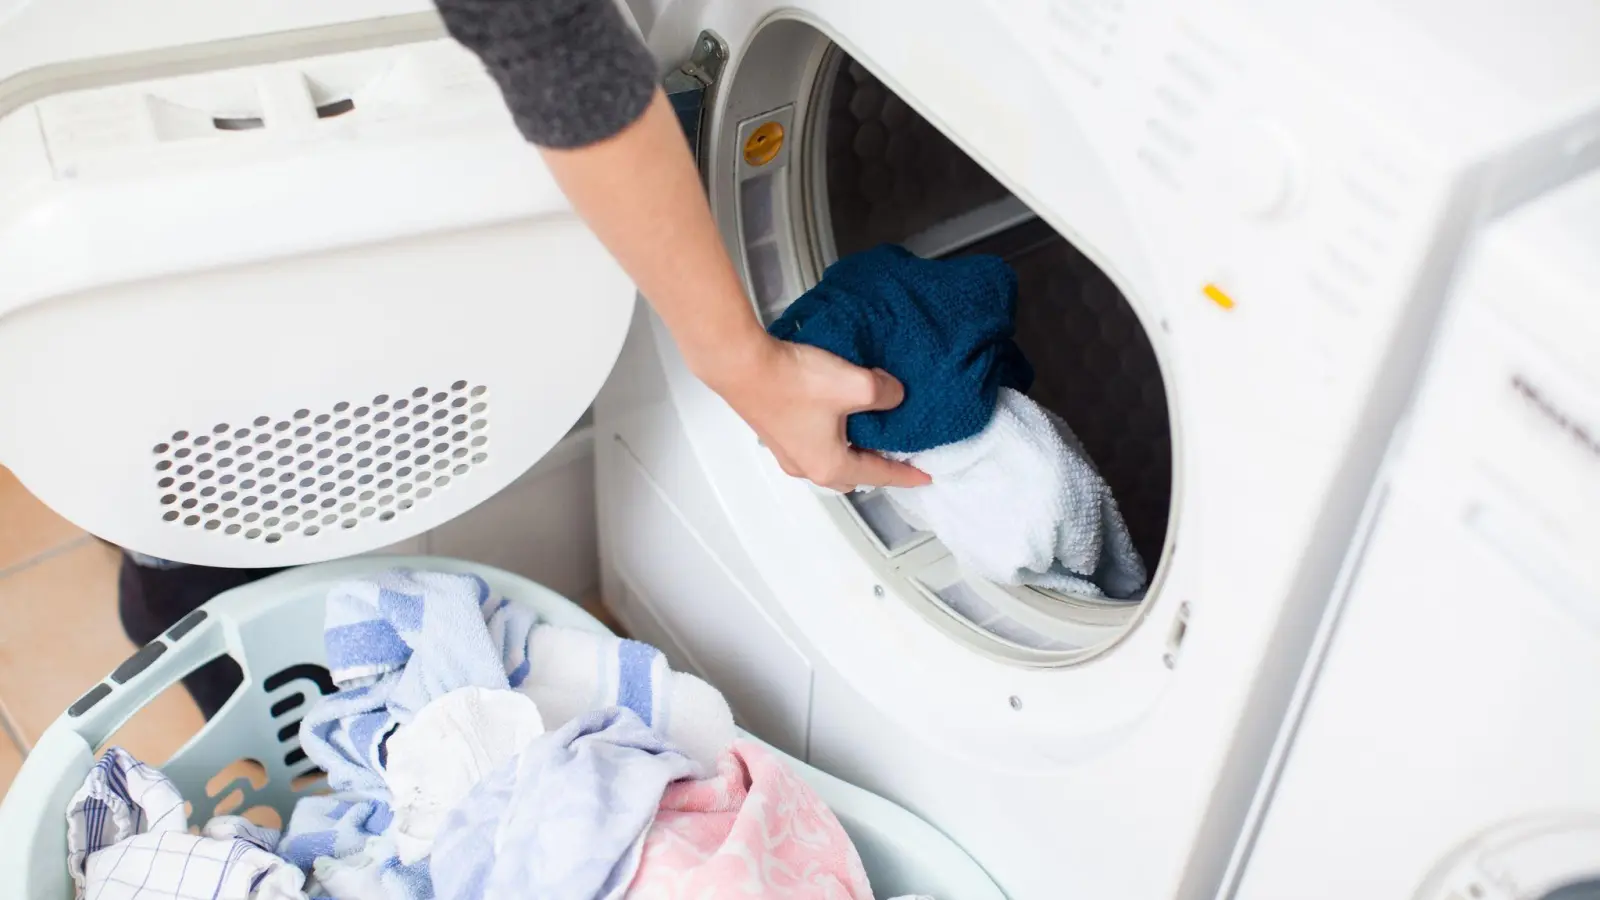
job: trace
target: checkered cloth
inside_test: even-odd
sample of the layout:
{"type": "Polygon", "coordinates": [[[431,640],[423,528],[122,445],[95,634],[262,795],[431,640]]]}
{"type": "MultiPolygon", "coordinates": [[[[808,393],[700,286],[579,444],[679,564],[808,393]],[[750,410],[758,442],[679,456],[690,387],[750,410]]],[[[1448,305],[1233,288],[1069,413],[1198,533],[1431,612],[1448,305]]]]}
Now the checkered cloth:
{"type": "Polygon", "coordinates": [[[258,827],[236,816],[211,821],[201,834],[190,834],[183,797],[167,777],[115,746],[95,765],[72,800],[67,811],[69,867],[78,900],[305,900],[303,873],[270,852],[278,837],[276,830],[258,827]]]}
{"type": "Polygon", "coordinates": [[[150,832],[129,838],[87,859],[87,900],[223,900],[227,898],[247,898],[251,900],[305,900],[303,873],[279,858],[243,839],[223,840],[181,832],[150,832]]]}

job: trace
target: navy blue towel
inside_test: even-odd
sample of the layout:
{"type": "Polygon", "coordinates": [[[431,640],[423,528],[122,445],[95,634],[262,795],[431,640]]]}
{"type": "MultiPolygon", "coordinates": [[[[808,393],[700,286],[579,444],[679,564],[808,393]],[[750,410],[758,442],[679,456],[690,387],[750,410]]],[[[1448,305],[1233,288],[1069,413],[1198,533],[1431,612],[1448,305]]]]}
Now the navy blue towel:
{"type": "Polygon", "coordinates": [[[884,245],[843,258],[828,268],[819,284],[796,300],[768,329],[776,338],[817,346],[862,367],[884,369],[904,384],[905,400],[894,410],[849,415],[846,436],[857,447],[879,451],[913,453],[963,440],[980,432],[990,421],[1000,386],[1026,393],[1035,373],[1013,340],[1018,278],[1007,263],[991,255],[937,261],[921,259],[900,246],[884,245]]]}

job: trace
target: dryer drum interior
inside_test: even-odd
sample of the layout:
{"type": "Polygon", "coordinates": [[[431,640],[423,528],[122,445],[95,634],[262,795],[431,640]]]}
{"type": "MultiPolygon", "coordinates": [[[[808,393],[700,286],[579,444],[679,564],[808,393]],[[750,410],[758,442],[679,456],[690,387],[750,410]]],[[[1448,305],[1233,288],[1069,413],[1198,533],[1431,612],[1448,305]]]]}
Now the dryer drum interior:
{"type": "MultiPolygon", "coordinates": [[[[787,22],[772,31],[792,44],[796,33],[808,32],[816,42],[803,75],[791,82],[801,101],[790,108],[739,95],[742,80],[768,87],[784,78],[733,78],[731,105],[773,109],[722,131],[738,147],[770,120],[797,137],[771,165],[738,165],[740,228],[748,277],[764,316],[771,320],[837,257],[885,243],[898,243],[928,258],[987,253],[1006,259],[1019,275],[1017,340],[1038,374],[1030,396],[1067,420],[1112,488],[1140,553],[1153,575],[1162,559],[1172,495],[1172,450],[1166,392],[1156,355],[1141,321],[1110,277],[860,63],[800,23],[787,22]],[[786,212],[791,241],[781,240],[785,226],[767,227],[786,212]]],[[[962,575],[933,536],[918,534],[883,497],[868,493],[839,500],[836,515],[846,533],[860,532],[862,553],[881,558],[884,579],[946,632],[999,659],[1035,667],[1078,663],[1114,645],[1138,620],[1138,605],[1062,595],[1030,588],[999,588],[962,575]]],[[[746,59],[757,59],[773,34],[763,33],[751,46],[746,59]]],[[[773,53],[768,59],[799,58],[794,51],[773,53]]]]}

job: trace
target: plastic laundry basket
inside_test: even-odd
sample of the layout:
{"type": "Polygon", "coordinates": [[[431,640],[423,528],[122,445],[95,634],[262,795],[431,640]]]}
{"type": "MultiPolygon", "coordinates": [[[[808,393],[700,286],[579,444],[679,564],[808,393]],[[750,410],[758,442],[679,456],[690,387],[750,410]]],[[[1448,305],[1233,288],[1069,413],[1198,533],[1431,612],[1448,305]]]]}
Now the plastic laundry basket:
{"type": "MultiPolygon", "coordinates": [[[[220,801],[239,791],[245,797],[240,810],[263,805],[276,809],[285,821],[301,791],[314,790],[321,782],[304,783],[315,768],[299,747],[298,723],[314,700],[334,689],[323,663],[323,605],[330,588],[339,580],[374,574],[390,566],[478,574],[500,595],[530,605],[551,624],[604,632],[606,627],[567,599],[522,577],[481,565],[443,558],[365,558],[302,567],[229,591],[132,656],[70,708],[40,737],[0,809],[0,897],[33,900],[63,900],[73,895],[66,864],[65,809],[109,737],[139,709],[196,667],[224,653],[232,656],[244,671],[244,683],[219,714],[161,767],[193,806],[192,823],[210,819],[220,801]],[[242,776],[208,793],[205,785],[224,768],[242,758],[263,764],[268,778],[260,789],[242,776]]],[[[943,900],[1000,900],[1004,895],[980,867],[953,842],[906,810],[793,759],[784,757],[828,803],[854,840],[879,898],[922,892],[943,900]]]]}

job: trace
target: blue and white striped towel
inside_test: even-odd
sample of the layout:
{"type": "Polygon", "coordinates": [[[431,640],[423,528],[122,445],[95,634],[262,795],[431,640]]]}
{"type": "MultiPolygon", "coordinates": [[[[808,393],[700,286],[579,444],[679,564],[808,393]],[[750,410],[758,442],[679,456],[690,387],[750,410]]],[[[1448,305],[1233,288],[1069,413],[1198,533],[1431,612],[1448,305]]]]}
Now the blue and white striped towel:
{"type": "Polygon", "coordinates": [[[494,595],[483,580],[474,576],[395,570],[372,580],[340,584],[327,601],[325,638],[329,669],[340,691],[319,701],[302,721],[301,743],[309,759],[327,771],[331,795],[300,800],[278,852],[312,874],[323,887],[355,883],[376,885],[377,895],[419,900],[433,896],[426,860],[409,866],[401,864],[389,830],[394,822],[393,799],[385,781],[386,739],[431,701],[462,687],[518,690],[535,700],[547,729],[556,730],[587,711],[623,706],[708,772],[737,735],[722,694],[691,675],[672,672],[657,649],[637,642],[539,623],[531,608],[494,595]]]}
{"type": "Polygon", "coordinates": [[[342,896],[394,897],[398,900],[425,900],[434,896],[426,862],[402,866],[388,830],[394,819],[383,771],[385,739],[431,700],[463,686],[507,689],[527,675],[527,641],[538,618],[529,608],[493,596],[486,582],[474,576],[395,570],[373,579],[341,583],[330,592],[326,607],[325,641],[330,672],[340,691],[319,701],[302,721],[301,742],[308,758],[326,771],[332,795],[303,799],[297,804],[278,852],[314,876],[313,892],[332,891],[342,896]],[[372,893],[348,890],[347,885],[369,885],[372,893]]]}
{"type": "Polygon", "coordinates": [[[477,576],[395,570],[373,579],[345,582],[332,589],[326,605],[325,643],[331,678],[342,690],[318,703],[302,723],[301,740],[307,755],[327,772],[334,791],[365,790],[383,791],[383,742],[393,729],[410,721],[424,704],[457,688],[472,686],[501,690],[519,685],[528,671],[528,640],[539,618],[530,608],[493,595],[486,583],[477,576]]]}
{"type": "Polygon", "coordinates": [[[556,730],[586,712],[613,707],[627,708],[637,715],[641,721],[700,766],[706,775],[716,772],[718,759],[731,745],[737,735],[730,708],[720,692],[692,674],[672,672],[663,654],[650,645],[611,636],[546,625],[535,629],[528,642],[532,664],[528,677],[517,689],[534,701],[548,730],[556,730]]]}

